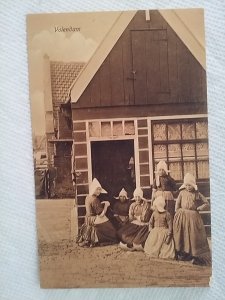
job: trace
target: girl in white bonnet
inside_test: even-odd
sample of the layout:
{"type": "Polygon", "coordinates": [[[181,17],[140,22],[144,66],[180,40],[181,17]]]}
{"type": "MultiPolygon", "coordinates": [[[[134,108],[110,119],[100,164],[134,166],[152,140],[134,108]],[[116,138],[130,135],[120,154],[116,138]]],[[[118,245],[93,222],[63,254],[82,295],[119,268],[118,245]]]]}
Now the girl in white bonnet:
{"type": "Polygon", "coordinates": [[[201,217],[198,211],[204,210],[208,210],[209,204],[207,200],[198,190],[195,178],[192,174],[188,173],[184,177],[184,183],[180,188],[180,192],[176,202],[176,213],[174,217],[173,227],[173,231],[176,251],[177,251],[178,259],[183,260],[191,260],[193,264],[199,264],[201,265],[210,264],[211,260],[211,256],[206,234],[203,222],[201,217]]]}
{"type": "Polygon", "coordinates": [[[113,207],[114,217],[115,217],[117,221],[117,225],[118,229],[122,226],[126,224],[129,220],[129,214],[130,200],[128,197],[126,190],[123,188],[120,192],[118,196],[119,197],[113,197],[117,200],[113,207]]]}
{"type": "Polygon", "coordinates": [[[102,187],[98,180],[94,178],[89,188],[89,194],[85,200],[85,205],[86,211],[85,222],[80,229],[80,233],[77,239],[78,245],[82,247],[93,247],[97,245],[115,244],[118,241],[116,231],[112,224],[109,220],[105,215],[110,204],[107,200],[100,203],[99,196],[102,193],[106,194],[107,193],[102,187]]]}
{"type": "Polygon", "coordinates": [[[145,243],[144,250],[147,255],[152,258],[175,259],[175,251],[174,242],[172,236],[172,232],[173,224],[172,219],[170,213],[165,210],[165,200],[162,196],[158,196],[154,202],[154,211],[151,217],[149,224],[149,230],[150,232],[147,239],[145,243]]]}
{"type": "Polygon", "coordinates": [[[176,184],[175,180],[171,177],[169,173],[170,171],[168,170],[166,162],[162,160],[157,165],[157,167],[155,173],[155,178],[153,184],[152,199],[152,203],[154,203],[154,199],[159,196],[163,196],[167,205],[165,207],[169,214],[170,212],[172,219],[175,213],[175,203],[174,199],[173,192],[176,191],[176,184]]]}
{"type": "Polygon", "coordinates": [[[137,187],[133,193],[134,197],[132,200],[136,200],[130,205],[129,212],[129,222],[127,223],[117,231],[118,236],[121,241],[119,245],[122,249],[131,251],[135,250],[139,251],[143,251],[143,247],[148,235],[148,224],[151,214],[150,204],[148,202],[143,196],[143,192],[140,187],[137,187]]]}

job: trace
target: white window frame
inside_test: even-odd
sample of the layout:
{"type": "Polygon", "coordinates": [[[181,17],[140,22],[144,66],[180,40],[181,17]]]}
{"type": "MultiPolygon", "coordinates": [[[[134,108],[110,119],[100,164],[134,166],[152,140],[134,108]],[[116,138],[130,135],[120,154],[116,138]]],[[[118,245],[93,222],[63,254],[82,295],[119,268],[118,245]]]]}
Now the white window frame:
{"type": "Polygon", "coordinates": [[[138,118],[113,118],[111,119],[102,119],[86,120],[86,133],[87,145],[88,167],[88,179],[89,185],[91,184],[92,180],[92,173],[91,148],[91,144],[92,142],[105,141],[109,141],[128,140],[132,140],[134,141],[134,145],[135,173],[136,186],[140,186],[140,171],[139,162],[138,141],[137,119],[138,118]],[[111,125],[111,130],[112,132],[113,122],[122,121],[123,131],[124,133],[124,123],[127,121],[134,121],[134,125],[135,131],[134,135],[123,135],[119,136],[101,137],[103,136],[97,137],[90,137],[89,132],[89,123],[94,122],[109,122],[111,125]]]}
{"type": "Polygon", "coordinates": [[[149,136],[149,159],[150,177],[150,184],[153,184],[154,176],[154,171],[153,154],[153,150],[152,135],[151,137],[152,132],[151,128],[152,124],[152,121],[174,120],[191,119],[201,119],[207,118],[208,120],[208,114],[193,114],[191,115],[179,115],[161,116],[149,117],[148,120],[148,126],[149,132],[148,130],[149,136]]]}
{"type": "Polygon", "coordinates": [[[208,114],[192,114],[190,115],[168,115],[164,116],[142,117],[116,118],[98,119],[82,120],[72,121],[75,123],[85,122],[86,126],[86,142],[81,142],[87,144],[88,169],[88,179],[89,185],[92,181],[92,173],[91,150],[91,142],[104,141],[129,140],[133,140],[134,142],[135,166],[136,186],[140,186],[140,169],[139,158],[138,135],[138,128],[137,124],[138,120],[147,120],[148,134],[148,141],[149,149],[148,147],[149,155],[149,165],[150,185],[153,185],[154,175],[153,154],[152,131],[152,121],[174,120],[191,119],[199,119],[208,118],[208,114]],[[113,122],[117,122],[122,121],[123,131],[124,133],[124,121],[134,121],[135,131],[135,135],[128,135],[105,137],[99,136],[101,137],[90,137],[89,132],[89,126],[88,126],[90,122],[109,122],[111,125],[111,132],[112,130],[113,122]]]}

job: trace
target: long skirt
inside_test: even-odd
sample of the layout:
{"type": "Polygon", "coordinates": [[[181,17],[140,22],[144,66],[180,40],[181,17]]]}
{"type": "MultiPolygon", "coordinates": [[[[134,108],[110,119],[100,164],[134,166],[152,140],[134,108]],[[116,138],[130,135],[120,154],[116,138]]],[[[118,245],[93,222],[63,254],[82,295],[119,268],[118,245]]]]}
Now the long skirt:
{"type": "Polygon", "coordinates": [[[155,194],[155,198],[159,196],[163,196],[165,200],[166,204],[165,209],[169,212],[172,217],[173,218],[175,214],[175,202],[174,197],[171,191],[165,191],[157,190],[155,194]]]}
{"type": "Polygon", "coordinates": [[[94,224],[96,217],[97,216],[89,216],[85,218],[85,223],[81,226],[79,234],[77,240],[78,243],[85,242],[92,244],[97,244],[95,243],[104,244],[111,244],[118,243],[118,240],[116,231],[112,224],[109,220],[103,223],[99,224],[94,224]]]}
{"type": "Polygon", "coordinates": [[[98,242],[98,238],[96,232],[95,225],[94,227],[94,222],[96,218],[96,216],[86,216],[85,218],[85,222],[81,227],[80,229],[76,240],[78,244],[79,243],[85,242],[87,243],[94,244],[98,242]]]}
{"type": "Polygon", "coordinates": [[[206,234],[203,222],[201,217],[197,211],[184,209],[179,209],[176,213],[174,217],[173,227],[173,231],[175,244],[175,248],[178,253],[183,253],[191,255],[189,256],[197,257],[201,259],[206,263],[211,263],[211,256],[206,234]]]}
{"type": "Polygon", "coordinates": [[[146,254],[150,257],[155,258],[170,259],[174,259],[175,257],[175,251],[174,242],[172,238],[171,239],[168,245],[166,242],[166,239],[168,235],[168,229],[163,227],[156,227],[151,230],[145,243],[144,250],[146,254]]]}
{"type": "Polygon", "coordinates": [[[130,223],[126,224],[116,232],[120,240],[121,241],[129,245],[135,244],[140,245],[144,245],[149,233],[148,229],[148,225],[138,225],[130,223]]]}
{"type": "Polygon", "coordinates": [[[96,233],[98,238],[98,242],[101,244],[113,244],[118,243],[118,239],[116,230],[115,229],[110,221],[108,221],[101,224],[97,224],[95,225],[96,233]]]}

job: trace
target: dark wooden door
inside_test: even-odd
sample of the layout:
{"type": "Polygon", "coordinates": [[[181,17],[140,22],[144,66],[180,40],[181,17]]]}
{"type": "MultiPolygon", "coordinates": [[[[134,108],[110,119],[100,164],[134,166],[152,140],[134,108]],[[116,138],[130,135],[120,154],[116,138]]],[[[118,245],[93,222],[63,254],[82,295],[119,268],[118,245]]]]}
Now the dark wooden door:
{"type": "Polygon", "coordinates": [[[110,198],[117,196],[121,189],[125,188],[130,196],[131,196],[135,187],[135,182],[132,175],[133,175],[129,166],[130,157],[134,157],[134,144],[133,140],[121,140],[119,141],[108,141],[92,142],[91,146],[92,158],[92,177],[98,179],[102,185],[104,189],[106,189],[110,198]]]}
{"type": "Polygon", "coordinates": [[[168,59],[167,30],[131,30],[132,49],[133,69],[134,92],[135,98],[135,104],[149,104],[151,98],[160,101],[163,99],[162,94],[169,94],[169,84],[168,63],[168,59]]]}

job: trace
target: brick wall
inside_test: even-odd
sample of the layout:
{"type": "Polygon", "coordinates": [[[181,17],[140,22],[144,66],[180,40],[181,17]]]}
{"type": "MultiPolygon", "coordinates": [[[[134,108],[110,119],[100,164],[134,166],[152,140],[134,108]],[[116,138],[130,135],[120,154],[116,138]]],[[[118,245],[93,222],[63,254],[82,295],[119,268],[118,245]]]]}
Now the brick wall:
{"type": "Polygon", "coordinates": [[[72,184],[71,169],[71,151],[72,143],[70,142],[59,142],[57,143],[56,144],[56,151],[54,159],[54,165],[56,168],[56,174],[57,172],[55,183],[55,194],[57,198],[61,198],[66,197],[64,198],[74,197],[74,189],[72,184]]]}
{"type": "Polygon", "coordinates": [[[61,111],[59,111],[58,116],[58,137],[59,139],[72,138],[71,118],[69,117],[71,116],[67,115],[61,111]]]}

